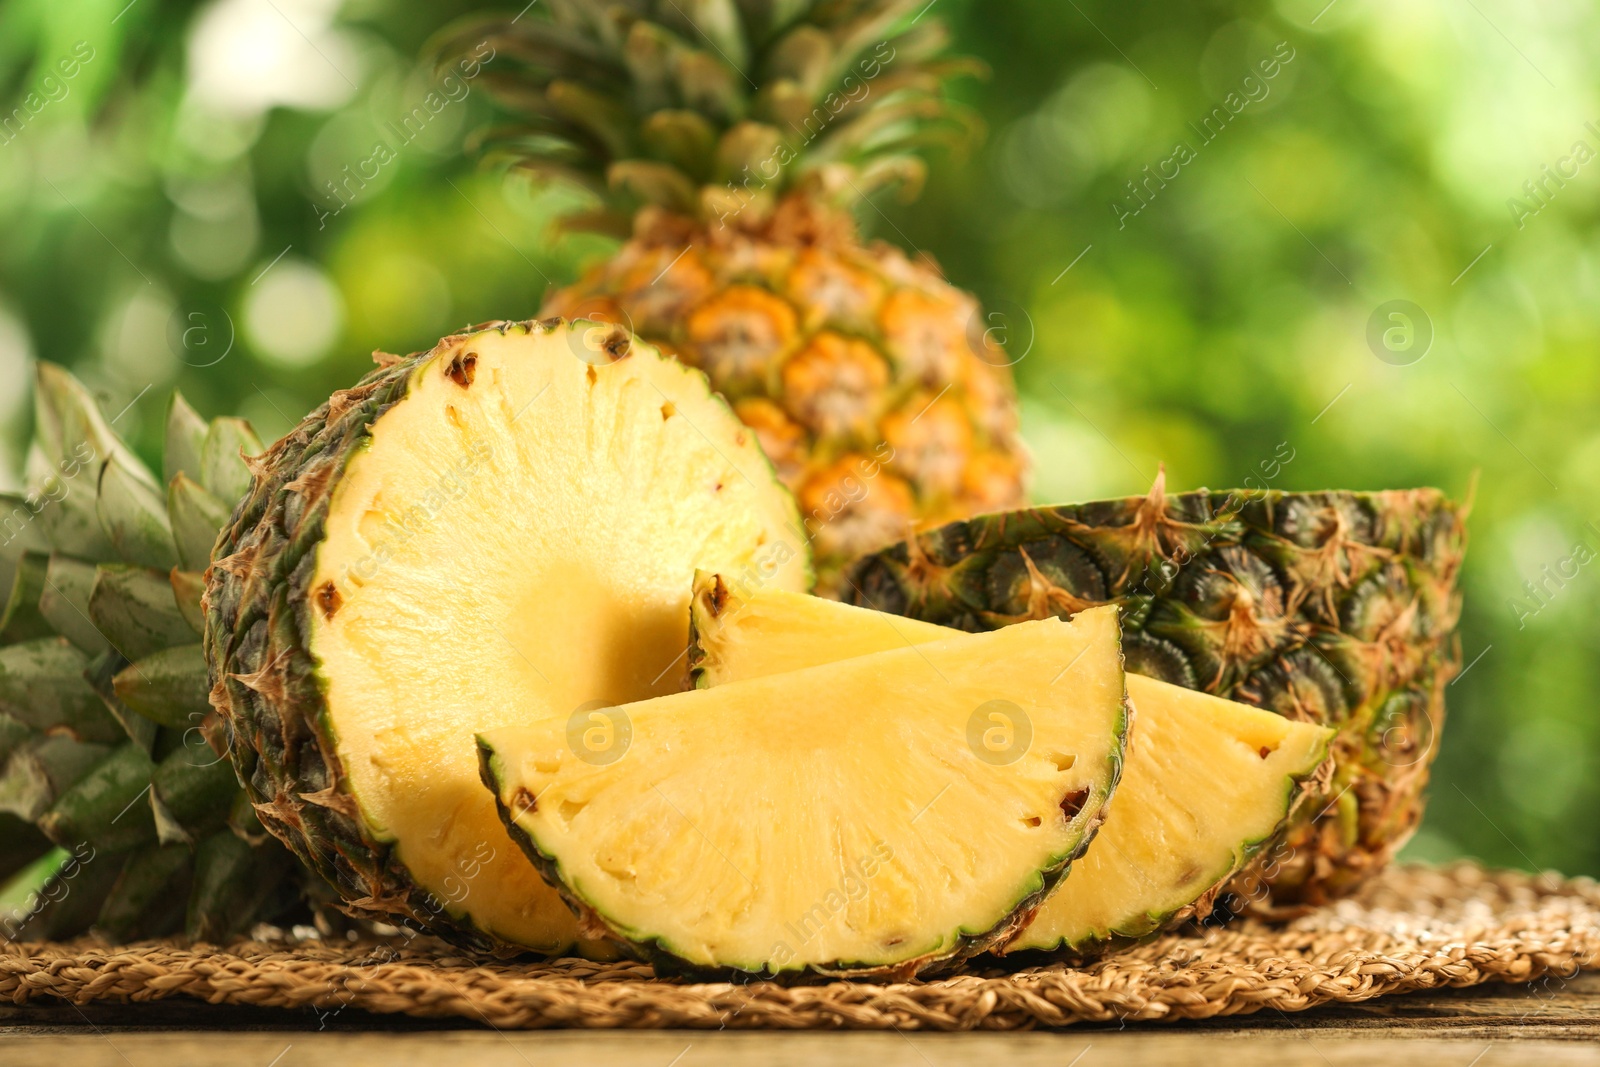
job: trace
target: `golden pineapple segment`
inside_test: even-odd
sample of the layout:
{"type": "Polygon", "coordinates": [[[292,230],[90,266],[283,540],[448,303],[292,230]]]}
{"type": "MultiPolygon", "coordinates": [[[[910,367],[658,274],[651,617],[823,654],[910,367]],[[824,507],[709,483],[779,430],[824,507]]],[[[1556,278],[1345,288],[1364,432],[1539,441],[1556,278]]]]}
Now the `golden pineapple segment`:
{"type": "Polygon", "coordinates": [[[1023,503],[1027,465],[1017,432],[1007,352],[995,343],[973,297],[949,285],[934,266],[880,242],[862,245],[849,216],[799,192],[782,203],[769,220],[742,219],[740,228],[694,221],[649,207],[638,214],[633,238],[611,259],[545,300],[544,313],[615,321],[703,371],[752,429],[801,504],[805,532],[813,541],[823,588],[847,560],[903,537],[912,521],[935,523],[1023,503]]]}
{"type": "MultiPolygon", "coordinates": [[[[1323,766],[1333,731],[1131,673],[1126,685],[1137,716],[1125,773],[1104,826],[1091,848],[1033,919],[1002,951],[1067,948],[1080,952],[1105,944],[1144,937],[1192,915],[1208,913],[1212,894],[1278,835],[1300,790],[1299,783],[1323,766]]],[[[765,589],[741,594],[718,576],[701,574],[692,600],[690,666],[697,687],[706,687],[801,670],[812,665],[945,640],[961,631],[813,597],[765,589]]]]}
{"type": "Polygon", "coordinates": [[[593,712],[593,737],[553,720],[480,734],[483,774],[514,837],[589,923],[669,968],[747,972],[913,973],[933,963],[979,952],[1012,933],[1089,841],[1120,773],[1127,722],[1116,610],[1110,609],[943,640],[593,712]]]}
{"type": "Polygon", "coordinates": [[[1333,730],[1291,721],[1273,713],[1130,673],[1127,686],[1138,716],[1138,734],[1131,745],[1126,779],[1096,845],[1023,931],[1003,951],[1067,948],[1082,951],[1097,944],[1142,938],[1189,916],[1209,914],[1213,894],[1279,833],[1300,790],[1299,783],[1325,763],[1333,730]]]}

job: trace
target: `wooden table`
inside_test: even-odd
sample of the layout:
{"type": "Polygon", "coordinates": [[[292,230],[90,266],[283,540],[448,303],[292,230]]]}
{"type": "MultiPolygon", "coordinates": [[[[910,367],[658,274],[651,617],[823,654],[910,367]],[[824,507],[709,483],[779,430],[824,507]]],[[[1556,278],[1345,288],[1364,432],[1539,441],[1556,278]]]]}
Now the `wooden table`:
{"type": "Polygon", "coordinates": [[[664,1031],[658,1032],[499,1032],[465,1021],[427,1021],[346,1011],[330,1015],[212,1006],[181,998],[144,1005],[74,1007],[67,1004],[0,1006],[0,1067],[293,1067],[329,1063],[344,1067],[393,1067],[408,1063],[465,1067],[703,1067],[739,1064],[797,1067],[836,1063],[874,1067],[1097,1067],[1192,1063],[1213,1067],[1304,1064],[1316,1067],[1412,1062],[1431,1067],[1463,1067],[1600,1065],[1600,972],[1546,985],[1492,985],[1463,990],[1399,996],[1287,1015],[1274,1012],[1192,1023],[1076,1027],[1060,1033],[972,1034],[664,1031]]]}

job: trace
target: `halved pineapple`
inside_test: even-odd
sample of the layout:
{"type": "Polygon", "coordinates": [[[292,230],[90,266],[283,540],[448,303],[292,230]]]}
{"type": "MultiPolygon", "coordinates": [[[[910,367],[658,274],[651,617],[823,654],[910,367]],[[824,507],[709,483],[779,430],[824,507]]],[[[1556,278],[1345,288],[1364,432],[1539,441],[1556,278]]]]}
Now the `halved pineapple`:
{"type": "Polygon", "coordinates": [[[978,952],[1010,935],[1088,843],[1120,775],[1127,719],[1116,609],[1099,609],[1068,622],[1052,619],[847,660],[593,712],[593,725],[550,722],[480,734],[483,775],[513,836],[597,931],[609,932],[670,969],[910,975],[935,962],[978,952]]]}
{"type": "Polygon", "coordinates": [[[257,461],[255,485],[224,532],[207,595],[206,648],[234,762],[264,824],[337,887],[356,914],[410,922],[474,947],[563,950],[577,934],[570,911],[504,835],[492,800],[479,783],[475,731],[551,719],[559,729],[588,702],[626,702],[682,688],[689,588],[697,566],[730,567],[786,589],[806,588],[809,567],[794,505],[749,432],[709,388],[705,377],[611,326],[554,321],[493,324],[443,339],[432,351],[392,361],[353,389],[339,393],[257,461]]]}
{"type": "MultiPolygon", "coordinates": [[[[1323,767],[1332,731],[1131,673],[1126,683],[1137,717],[1123,780],[1096,842],[1030,923],[1000,951],[1069,949],[1081,953],[1107,943],[1138,939],[1209,908],[1212,894],[1274,838],[1284,824],[1303,782],[1323,767]]],[[[809,596],[767,589],[737,594],[723,577],[701,574],[691,606],[690,672],[698,688],[734,683],[883,651],[945,640],[960,631],[809,596]]]]}

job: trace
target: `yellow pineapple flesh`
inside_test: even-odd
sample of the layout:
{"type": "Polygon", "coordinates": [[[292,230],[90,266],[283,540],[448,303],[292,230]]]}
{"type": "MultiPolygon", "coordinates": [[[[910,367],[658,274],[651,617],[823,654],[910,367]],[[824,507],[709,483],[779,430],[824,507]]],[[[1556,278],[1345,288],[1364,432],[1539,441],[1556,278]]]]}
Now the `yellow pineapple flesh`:
{"type": "MultiPolygon", "coordinates": [[[[1135,717],[1123,779],[1099,835],[1065,880],[1002,951],[1065,949],[1079,954],[1151,935],[1191,916],[1208,914],[1213,896],[1231,877],[1259,857],[1267,860],[1306,779],[1325,768],[1331,729],[1290,721],[1272,713],[1130,673],[1125,678],[1135,717]]],[[[716,575],[700,574],[691,606],[690,673],[700,688],[799,670],[808,666],[941,641],[962,631],[772,588],[743,591],[716,575]]]]}
{"type": "Polygon", "coordinates": [[[1079,854],[1095,831],[1121,771],[1127,720],[1116,608],[979,635],[949,634],[947,639],[595,711],[593,746],[556,720],[480,733],[481,770],[511,834],[578,913],[586,932],[604,931],[661,968],[753,973],[912,974],[935,963],[977,953],[1010,935],[1079,854]],[[983,715],[995,706],[1009,709],[1012,744],[992,733],[983,715]]]}

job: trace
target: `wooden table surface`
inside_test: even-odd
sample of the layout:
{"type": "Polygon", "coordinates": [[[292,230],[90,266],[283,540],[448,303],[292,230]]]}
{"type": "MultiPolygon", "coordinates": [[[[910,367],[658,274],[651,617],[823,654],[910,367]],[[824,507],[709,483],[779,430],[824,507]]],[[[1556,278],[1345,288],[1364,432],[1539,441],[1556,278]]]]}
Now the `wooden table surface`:
{"type": "Polygon", "coordinates": [[[150,1004],[77,1007],[62,1003],[0,1006],[0,1067],[292,1067],[330,1063],[343,1067],[390,1067],[410,1063],[476,1067],[719,1067],[736,1063],[794,1067],[836,1063],[877,1067],[1088,1067],[1199,1063],[1209,1067],[1306,1064],[1315,1067],[1413,1062],[1430,1067],[1494,1067],[1505,1064],[1600,1065],[1600,972],[1534,985],[1492,985],[1463,990],[1396,996],[1288,1015],[1275,1012],[1190,1023],[1076,1027],[1063,1032],[945,1034],[692,1031],[624,1032],[563,1031],[499,1032],[467,1021],[428,1021],[347,1011],[325,1014],[211,1006],[179,998],[150,1004]]]}

